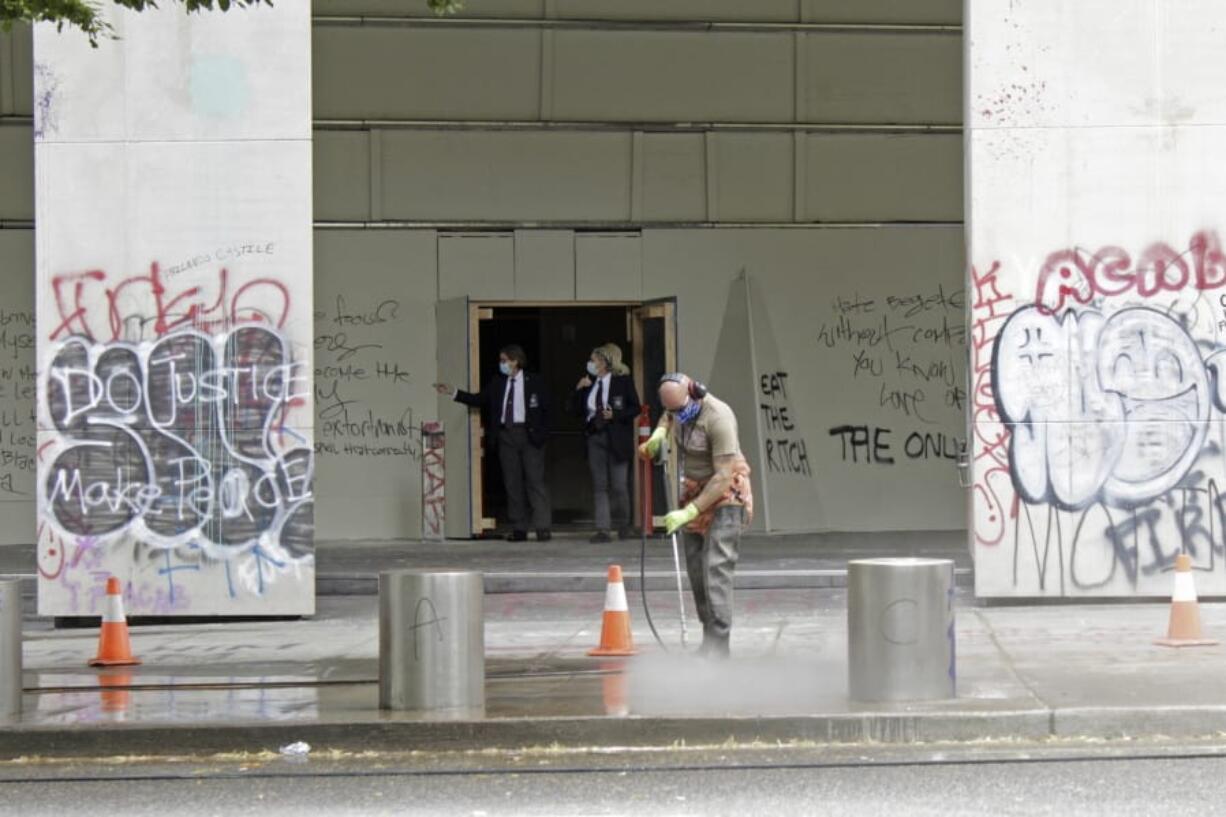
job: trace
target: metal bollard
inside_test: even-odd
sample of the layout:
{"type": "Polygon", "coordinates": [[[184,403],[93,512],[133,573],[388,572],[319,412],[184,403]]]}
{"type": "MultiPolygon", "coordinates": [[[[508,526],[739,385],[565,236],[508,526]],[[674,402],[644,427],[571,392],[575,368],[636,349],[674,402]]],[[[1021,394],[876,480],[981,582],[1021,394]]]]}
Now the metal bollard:
{"type": "Polygon", "coordinates": [[[477,714],[483,711],[485,697],[483,577],[479,572],[399,570],[379,574],[379,708],[387,709],[477,714]]]}
{"type": "Polygon", "coordinates": [[[0,717],[12,717],[20,715],[22,708],[22,604],[20,580],[2,580],[0,584],[0,717]]]}
{"type": "Polygon", "coordinates": [[[849,691],[851,699],[863,701],[895,701],[944,699],[956,697],[954,606],[954,565],[950,559],[883,558],[850,561],[848,580],[849,691]]]}

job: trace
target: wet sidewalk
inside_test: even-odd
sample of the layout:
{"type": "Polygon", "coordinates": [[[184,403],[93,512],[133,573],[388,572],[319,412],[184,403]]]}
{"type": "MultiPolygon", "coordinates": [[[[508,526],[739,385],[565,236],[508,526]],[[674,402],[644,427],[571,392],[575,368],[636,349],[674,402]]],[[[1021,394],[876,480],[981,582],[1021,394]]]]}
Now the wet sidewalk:
{"type": "MultiPolygon", "coordinates": [[[[604,591],[607,565],[623,565],[628,587],[635,588],[640,579],[641,541],[633,539],[594,545],[578,534],[560,534],[548,543],[513,543],[497,540],[429,542],[409,541],[377,541],[317,542],[317,595],[377,595],[377,573],[387,569],[444,567],[480,570],[485,576],[487,593],[604,591]]],[[[737,588],[756,589],[845,587],[848,559],[899,556],[948,558],[955,561],[958,584],[969,587],[973,578],[965,531],[924,531],[825,534],[749,535],[743,540],[737,578],[737,588]]],[[[22,577],[24,594],[34,595],[36,566],[33,546],[0,546],[0,577],[22,577]]],[[[671,543],[661,537],[648,541],[646,569],[648,587],[665,589],[674,583],[671,543]]]]}
{"type": "MultiPolygon", "coordinates": [[[[45,622],[31,621],[25,644],[25,714],[0,727],[0,757],[175,754],[272,750],[297,740],[319,749],[471,750],[552,746],[688,746],[743,742],[879,742],[1206,736],[1226,732],[1226,647],[1176,651],[1151,645],[1166,627],[1167,606],[1158,604],[985,608],[963,595],[957,612],[958,698],[922,704],[861,705],[850,702],[846,685],[845,597],[840,590],[754,590],[738,593],[733,661],[719,665],[681,654],[675,596],[654,592],[649,599],[668,653],[652,641],[637,593],[630,594],[638,657],[617,661],[590,659],[584,653],[598,641],[602,593],[502,594],[486,598],[487,711],[440,719],[378,711],[376,600],[372,597],[323,598],[314,620],[134,627],[133,644],[143,666],[99,673],[84,666],[95,648],[96,630],[52,630],[45,622]]],[[[1208,634],[1226,634],[1226,605],[1201,605],[1208,634]]]]}

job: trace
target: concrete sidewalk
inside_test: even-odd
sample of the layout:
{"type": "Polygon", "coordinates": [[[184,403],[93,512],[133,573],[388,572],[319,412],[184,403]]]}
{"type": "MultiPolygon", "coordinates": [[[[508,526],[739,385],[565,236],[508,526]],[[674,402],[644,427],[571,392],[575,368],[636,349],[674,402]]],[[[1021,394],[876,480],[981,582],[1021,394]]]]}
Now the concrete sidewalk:
{"type": "MultiPolygon", "coordinates": [[[[503,594],[487,597],[487,707],[484,715],[442,721],[377,710],[377,639],[374,597],[323,598],[315,620],[136,627],[132,637],[143,667],[100,674],[84,666],[95,647],[96,630],[57,631],[34,621],[26,637],[25,715],[0,727],[0,756],[167,755],[271,750],[300,739],[320,750],[477,750],[494,748],[709,745],[733,742],[887,742],[1089,738],[1207,737],[1226,732],[1226,647],[1173,651],[1151,645],[1166,627],[1166,604],[984,608],[961,596],[957,621],[958,699],[946,702],[869,706],[849,702],[846,686],[845,600],[842,591],[805,589],[739,592],[733,662],[715,665],[676,652],[680,634],[672,595],[652,594],[651,603],[669,654],[653,643],[636,593],[630,595],[639,657],[621,662],[590,659],[583,653],[598,640],[602,594],[503,594]]],[[[1201,606],[1209,634],[1226,634],[1226,605],[1201,606]]]]}
{"type": "MultiPolygon", "coordinates": [[[[318,542],[316,551],[317,593],[321,596],[377,594],[377,573],[386,569],[441,567],[474,569],[485,573],[487,593],[604,591],[608,564],[622,564],[629,588],[638,587],[641,545],[638,539],[592,545],[585,536],[561,535],[548,543],[512,543],[496,540],[432,542],[409,541],[318,542]]],[[[954,559],[960,585],[970,586],[972,579],[969,551],[964,531],[928,531],[754,536],[744,537],[736,587],[745,589],[821,588],[846,586],[846,564],[849,559],[885,556],[918,556],[954,559]]],[[[0,577],[22,577],[26,596],[34,593],[36,567],[33,546],[0,546],[0,577]]],[[[672,552],[668,539],[656,538],[648,541],[647,580],[649,588],[666,589],[674,584],[672,552]]]]}

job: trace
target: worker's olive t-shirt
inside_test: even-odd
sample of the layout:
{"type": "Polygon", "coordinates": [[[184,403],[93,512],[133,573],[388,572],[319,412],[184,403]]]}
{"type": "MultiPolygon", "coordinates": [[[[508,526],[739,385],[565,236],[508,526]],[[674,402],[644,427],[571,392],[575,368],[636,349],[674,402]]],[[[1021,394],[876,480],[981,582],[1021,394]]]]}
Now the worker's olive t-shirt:
{"type": "Polygon", "coordinates": [[[727,404],[708,394],[702,401],[702,408],[696,419],[687,425],[677,424],[677,443],[683,451],[685,476],[703,484],[715,474],[714,458],[740,454],[737,422],[734,412],[727,404]]]}

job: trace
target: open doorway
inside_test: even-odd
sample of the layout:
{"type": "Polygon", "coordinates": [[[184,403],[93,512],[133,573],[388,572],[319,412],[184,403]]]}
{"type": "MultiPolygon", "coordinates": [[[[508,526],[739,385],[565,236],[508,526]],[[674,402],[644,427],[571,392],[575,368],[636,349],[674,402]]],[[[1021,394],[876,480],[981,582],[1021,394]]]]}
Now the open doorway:
{"type": "MultiPolygon", "coordinates": [[[[478,330],[479,381],[483,383],[496,374],[498,349],[513,342],[523,347],[529,359],[528,370],[538,374],[546,382],[551,406],[551,439],[547,451],[547,477],[552,499],[554,529],[561,531],[583,529],[592,525],[591,481],[588,473],[584,420],[568,412],[567,405],[584,370],[592,348],[608,342],[618,343],[628,363],[633,361],[627,305],[564,306],[516,306],[494,307],[483,313],[478,330]]],[[[496,457],[484,456],[482,470],[482,514],[501,528],[507,512],[501,471],[496,457]]]]}
{"type": "MultiPolygon", "coordinates": [[[[645,398],[653,424],[662,412],[653,387],[662,373],[676,368],[676,306],[674,298],[648,302],[572,303],[477,302],[462,297],[440,301],[437,308],[439,381],[465,385],[471,391],[479,390],[496,373],[498,349],[512,343],[523,347],[529,360],[528,369],[544,378],[551,402],[551,440],[547,455],[547,479],[552,494],[553,528],[561,532],[591,528],[594,524],[592,489],[587,462],[583,419],[567,411],[567,402],[583,374],[592,349],[606,342],[618,343],[631,370],[640,399],[645,398]]],[[[501,470],[496,456],[488,456],[485,437],[489,419],[441,396],[438,413],[446,428],[447,482],[445,524],[447,538],[482,536],[505,527],[506,505],[501,470]]],[[[658,468],[653,480],[653,515],[657,528],[666,506],[664,479],[658,468]]],[[[635,508],[634,524],[638,525],[640,486],[631,482],[635,508]]]]}

